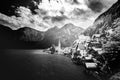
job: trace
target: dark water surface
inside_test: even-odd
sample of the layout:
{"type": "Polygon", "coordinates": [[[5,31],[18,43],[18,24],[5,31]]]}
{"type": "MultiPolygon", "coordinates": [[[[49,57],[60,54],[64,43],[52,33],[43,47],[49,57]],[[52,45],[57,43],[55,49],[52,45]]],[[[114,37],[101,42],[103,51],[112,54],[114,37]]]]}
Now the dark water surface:
{"type": "Polygon", "coordinates": [[[84,68],[82,66],[78,66],[72,63],[70,59],[66,57],[59,55],[44,54],[42,51],[38,50],[5,50],[3,51],[4,50],[0,51],[0,71],[1,75],[0,80],[97,80],[94,77],[87,75],[83,72],[84,68]]]}

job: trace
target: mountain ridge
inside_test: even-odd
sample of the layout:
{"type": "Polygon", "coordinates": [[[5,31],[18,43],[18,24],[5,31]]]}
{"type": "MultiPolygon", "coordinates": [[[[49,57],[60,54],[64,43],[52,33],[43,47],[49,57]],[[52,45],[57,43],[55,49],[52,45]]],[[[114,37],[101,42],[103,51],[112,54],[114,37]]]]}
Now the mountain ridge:
{"type": "MultiPolygon", "coordinates": [[[[28,48],[26,47],[30,48],[28,47],[33,48],[45,48],[49,47],[53,44],[58,45],[58,41],[60,40],[63,46],[70,46],[72,43],[78,36],[75,37],[75,34],[78,35],[82,33],[83,29],[75,26],[72,24],[67,24],[70,26],[63,26],[62,28],[54,27],[50,29],[45,32],[40,31],[27,27],[21,28],[17,30],[12,30],[11,28],[1,25],[0,28],[0,33],[1,33],[0,37],[2,38],[3,36],[6,37],[2,40],[0,38],[0,42],[4,45],[5,48],[7,45],[7,44],[11,43],[9,47],[8,48],[16,47],[16,49],[18,44],[18,48],[20,47],[21,49],[21,47],[25,48],[23,47],[28,48]],[[6,44],[6,40],[8,36],[8,35],[12,35],[10,37],[10,41],[7,41],[8,43],[6,44]],[[12,44],[17,44],[14,46],[12,46],[12,44]],[[6,28],[8,29],[5,29],[6,28]],[[4,35],[5,33],[5,36],[4,35]]],[[[1,48],[3,47],[2,45],[1,48]]]]}
{"type": "Polygon", "coordinates": [[[120,10],[119,12],[120,8],[120,1],[119,0],[114,4],[106,11],[99,16],[98,15],[98,19],[97,17],[96,19],[93,24],[93,25],[86,29],[84,33],[85,35],[92,36],[94,34],[105,34],[105,32],[108,32],[111,28],[114,32],[115,29],[116,31],[118,27],[119,29],[119,24],[120,14],[120,10]],[[116,29],[115,27],[116,25],[116,29]]]}

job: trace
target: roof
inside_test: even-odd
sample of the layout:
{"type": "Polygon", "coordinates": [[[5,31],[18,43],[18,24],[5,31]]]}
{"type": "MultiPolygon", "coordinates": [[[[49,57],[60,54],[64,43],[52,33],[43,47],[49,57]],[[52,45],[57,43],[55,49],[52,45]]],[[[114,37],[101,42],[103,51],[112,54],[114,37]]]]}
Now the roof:
{"type": "Polygon", "coordinates": [[[95,34],[91,37],[100,37],[102,35],[100,34],[95,34]]]}

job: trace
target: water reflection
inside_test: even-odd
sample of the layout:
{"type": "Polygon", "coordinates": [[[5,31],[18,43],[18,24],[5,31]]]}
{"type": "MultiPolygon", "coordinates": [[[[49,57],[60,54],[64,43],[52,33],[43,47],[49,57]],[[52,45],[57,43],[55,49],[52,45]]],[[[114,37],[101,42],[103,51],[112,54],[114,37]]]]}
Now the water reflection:
{"type": "Polygon", "coordinates": [[[84,68],[81,66],[77,66],[72,63],[70,59],[61,55],[53,55],[44,53],[42,50],[6,50],[2,52],[1,60],[2,64],[1,68],[1,72],[4,79],[0,79],[3,80],[8,80],[8,78],[12,80],[97,80],[94,77],[87,75],[83,73],[84,68]]]}

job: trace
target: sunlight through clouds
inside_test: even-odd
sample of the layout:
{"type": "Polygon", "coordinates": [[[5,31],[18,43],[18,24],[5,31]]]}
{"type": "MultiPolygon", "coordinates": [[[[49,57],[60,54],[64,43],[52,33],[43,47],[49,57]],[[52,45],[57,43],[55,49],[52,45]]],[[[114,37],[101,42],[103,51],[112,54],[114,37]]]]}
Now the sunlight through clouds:
{"type": "Polygon", "coordinates": [[[16,10],[17,17],[16,15],[10,16],[8,16],[4,14],[0,13],[0,24],[6,25],[15,30],[16,29],[24,27],[28,27],[36,29],[40,31],[45,31],[55,26],[59,27],[60,28],[64,26],[65,24],[70,23],[74,24],[75,25],[85,29],[92,25],[94,21],[98,16],[109,8],[110,8],[111,5],[117,1],[115,0],[82,0],[42,0],[38,2],[34,1],[31,2],[35,5],[30,7],[32,7],[36,6],[37,8],[36,7],[33,11],[28,7],[23,6],[19,6],[16,10]],[[5,16],[4,18],[1,16],[5,16]],[[35,13],[32,12],[34,11],[35,13]]]}

